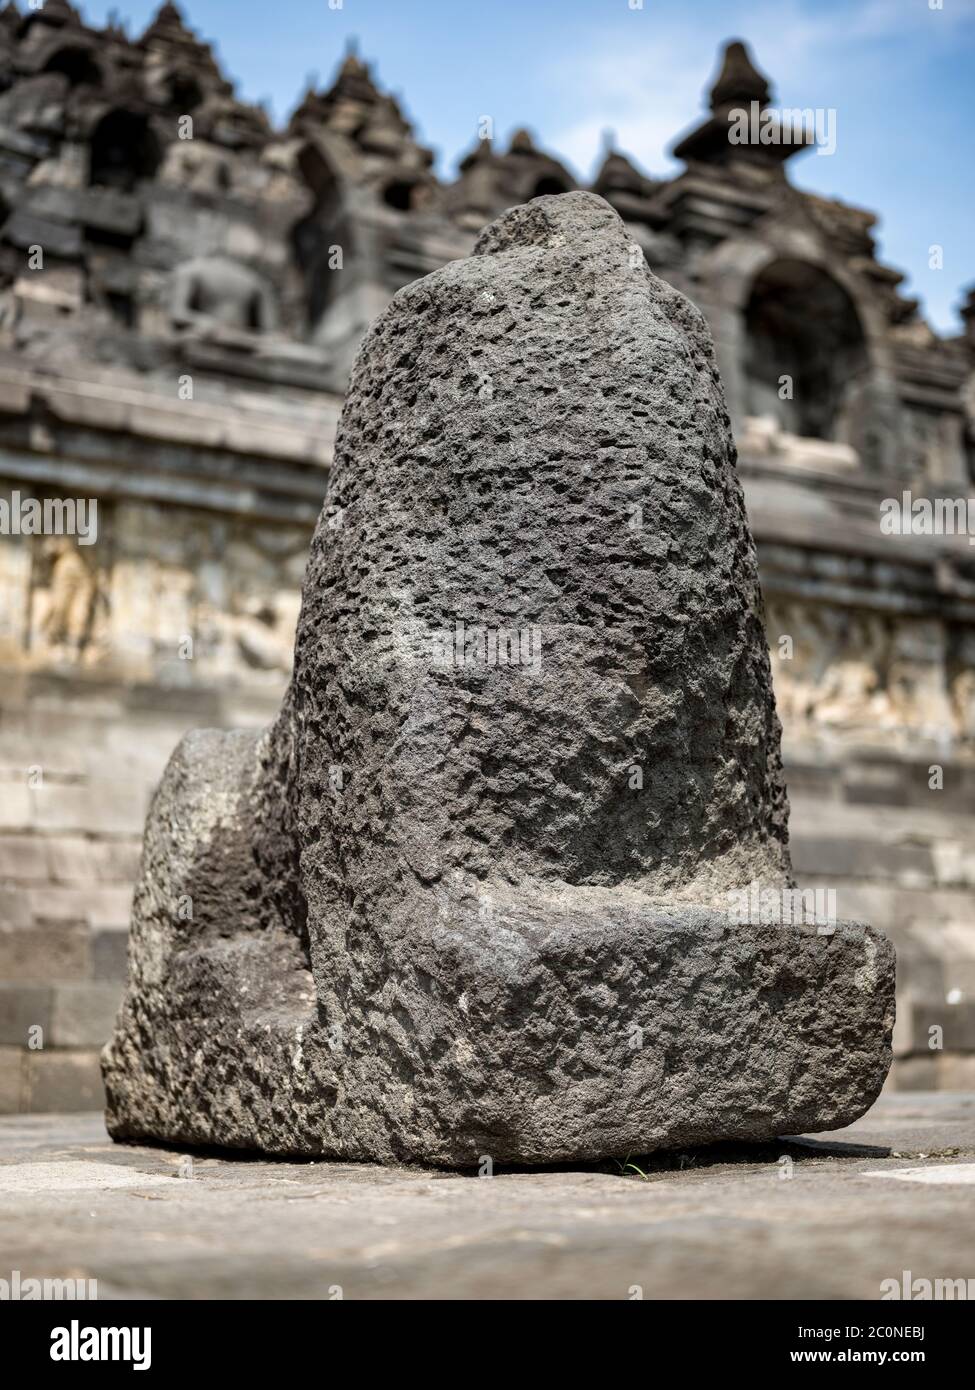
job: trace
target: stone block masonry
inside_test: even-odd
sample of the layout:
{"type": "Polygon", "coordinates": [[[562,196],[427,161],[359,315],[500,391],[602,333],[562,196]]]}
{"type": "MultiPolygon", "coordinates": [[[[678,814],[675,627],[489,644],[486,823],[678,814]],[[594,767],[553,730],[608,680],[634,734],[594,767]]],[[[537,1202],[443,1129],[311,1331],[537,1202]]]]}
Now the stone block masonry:
{"type": "MultiPolygon", "coordinates": [[[[3,683],[0,723],[0,803],[4,810],[0,845],[0,1112],[99,1109],[105,1104],[98,1056],[111,1032],[124,987],[132,890],[141,851],[139,825],[171,750],[200,709],[167,709],[167,691],[159,689],[148,712],[127,713],[131,695],[122,686],[112,689],[75,673],[59,681],[46,676],[40,681],[23,672],[3,683]]],[[[247,718],[247,702],[238,691],[223,718],[247,718]]],[[[267,714],[259,704],[249,717],[258,721],[267,714]]]]}

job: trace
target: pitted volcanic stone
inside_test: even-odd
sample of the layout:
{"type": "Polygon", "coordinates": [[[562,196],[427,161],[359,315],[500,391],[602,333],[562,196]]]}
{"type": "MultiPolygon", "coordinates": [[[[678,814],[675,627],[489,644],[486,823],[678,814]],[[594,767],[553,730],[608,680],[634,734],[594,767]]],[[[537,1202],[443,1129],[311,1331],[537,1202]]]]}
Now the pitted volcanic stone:
{"type": "Polygon", "coordinates": [[[615,212],[595,195],[574,193],[512,209],[483,233],[474,254],[402,289],[363,341],[343,414],[332,476],[306,573],[292,680],[279,720],[264,736],[194,734],[177,749],[150,814],[132,932],[130,988],[104,1063],[112,1133],[305,1153],[469,1164],[485,1153],[506,1161],[549,1162],[687,1143],[837,1127],[870,1105],[889,1067],[894,955],[883,936],[850,924],[831,935],[730,922],[727,894],[752,882],[777,890],[790,884],[785,795],[757,572],[710,335],[699,312],[650,272],[615,212]]]}

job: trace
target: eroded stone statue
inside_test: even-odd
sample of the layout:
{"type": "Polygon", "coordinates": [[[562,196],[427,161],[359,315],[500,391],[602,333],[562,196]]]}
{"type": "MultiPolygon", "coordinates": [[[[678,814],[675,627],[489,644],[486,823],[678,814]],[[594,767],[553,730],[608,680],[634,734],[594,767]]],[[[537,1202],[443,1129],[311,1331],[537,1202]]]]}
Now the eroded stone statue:
{"type": "Polygon", "coordinates": [[[484,231],[473,254],[405,287],[376,322],[360,350],[336,445],[336,462],[306,573],[291,685],[277,723],[263,734],[198,732],[179,744],[150,810],[131,938],[129,988],[104,1063],[111,1134],[355,1159],[544,1163],[829,1128],[852,1122],[876,1097],[889,1067],[894,975],[891,945],[870,927],[761,924],[728,914],[728,895],[788,888],[787,808],[756,567],[710,335],[698,310],[650,272],[614,210],[594,194],[572,193],[513,208],[484,231]]]}

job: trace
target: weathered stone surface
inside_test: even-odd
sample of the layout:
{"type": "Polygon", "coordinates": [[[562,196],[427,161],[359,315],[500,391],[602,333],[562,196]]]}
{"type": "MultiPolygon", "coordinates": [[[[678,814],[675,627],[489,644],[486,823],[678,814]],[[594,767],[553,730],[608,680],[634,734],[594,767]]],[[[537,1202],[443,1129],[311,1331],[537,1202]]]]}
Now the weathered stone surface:
{"type": "Polygon", "coordinates": [[[177,749],[150,814],[134,921],[129,992],[104,1063],[111,1133],[360,1158],[548,1162],[850,1123],[876,1097],[890,1061],[894,954],[883,936],[848,923],[834,934],[729,921],[728,894],[754,881],[776,891],[790,883],[784,791],[757,576],[709,334],[699,313],[649,271],[613,210],[595,195],[571,194],[511,210],[483,233],[475,254],[403,289],[363,343],[336,445],[336,464],[306,574],[293,680],[278,723],[265,734],[193,734],[177,749]]]}

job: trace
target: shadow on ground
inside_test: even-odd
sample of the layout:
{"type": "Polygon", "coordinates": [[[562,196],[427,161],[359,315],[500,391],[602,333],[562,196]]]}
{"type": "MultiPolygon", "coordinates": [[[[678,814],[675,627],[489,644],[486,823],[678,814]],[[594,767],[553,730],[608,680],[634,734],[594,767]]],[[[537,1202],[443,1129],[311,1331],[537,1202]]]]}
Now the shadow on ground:
{"type": "MultiPolygon", "coordinates": [[[[541,1165],[496,1164],[495,1171],[512,1174],[588,1173],[632,1177],[735,1165],[760,1166],[775,1163],[786,1157],[797,1163],[826,1159],[888,1158],[892,1152],[889,1147],[834,1141],[790,1138],[756,1143],[722,1143],[614,1157],[586,1162],[580,1161],[541,1165]]],[[[256,1151],[204,1145],[181,1145],[160,1140],[118,1141],[118,1149],[156,1150],[234,1162],[342,1168],[365,1166],[342,1159],[310,1158],[305,1155],[262,1154],[256,1151]]],[[[429,1177],[482,1177],[476,1167],[459,1168],[402,1163],[395,1166],[401,1171],[424,1174],[429,1177]]]]}

